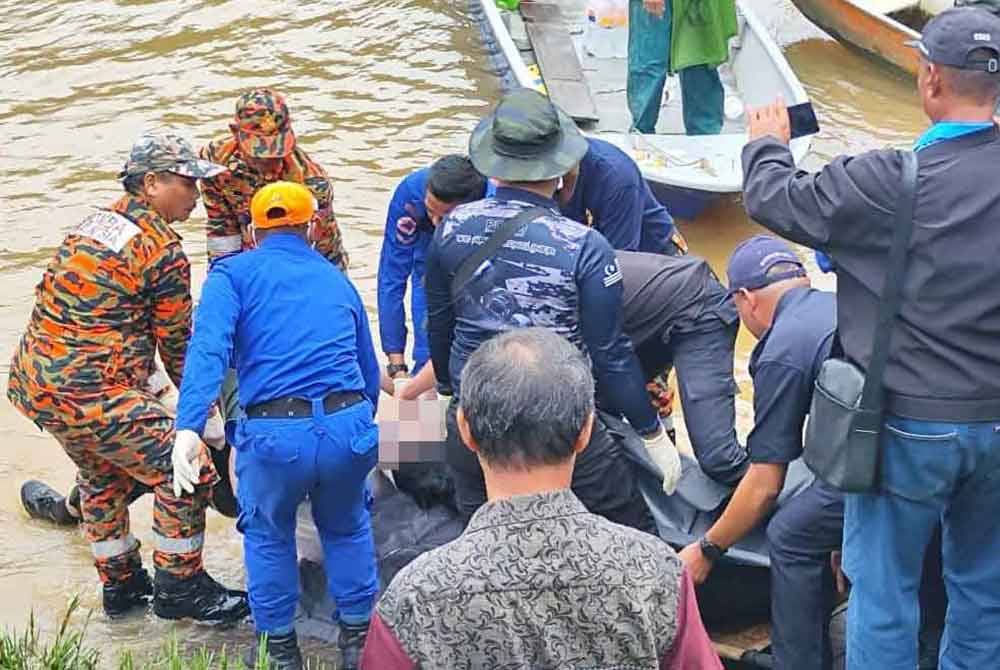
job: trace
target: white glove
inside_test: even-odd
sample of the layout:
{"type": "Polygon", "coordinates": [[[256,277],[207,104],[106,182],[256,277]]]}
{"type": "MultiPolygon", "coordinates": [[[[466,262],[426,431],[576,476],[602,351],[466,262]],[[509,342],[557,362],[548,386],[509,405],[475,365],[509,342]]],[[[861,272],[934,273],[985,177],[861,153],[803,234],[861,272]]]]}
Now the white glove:
{"type": "Polygon", "coordinates": [[[193,431],[187,430],[176,431],[174,444],[171,456],[173,471],[173,490],[175,496],[180,497],[182,492],[193,493],[200,478],[200,455],[203,448],[201,437],[193,431]]]}
{"type": "Polygon", "coordinates": [[[207,419],[204,428],[202,438],[207,445],[217,450],[223,449],[226,445],[225,424],[218,409],[214,409],[207,419]]]}
{"type": "Polygon", "coordinates": [[[650,458],[660,470],[663,476],[662,487],[664,492],[668,495],[672,495],[675,491],[682,472],[681,462],[676,448],[670,440],[665,430],[661,425],[659,432],[651,438],[643,438],[644,445],[650,458]]]}

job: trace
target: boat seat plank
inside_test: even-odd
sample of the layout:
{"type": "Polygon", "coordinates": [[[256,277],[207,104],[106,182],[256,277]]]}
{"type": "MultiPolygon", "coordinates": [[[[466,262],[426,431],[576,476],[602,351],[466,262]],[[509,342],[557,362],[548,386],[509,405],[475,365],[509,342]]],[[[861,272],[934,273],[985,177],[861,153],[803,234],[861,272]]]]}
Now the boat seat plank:
{"type": "Polygon", "coordinates": [[[599,121],[599,114],[586,79],[565,18],[557,3],[523,1],[520,6],[521,14],[550,98],[576,121],[591,123],[599,121]]]}
{"type": "Polygon", "coordinates": [[[915,9],[920,7],[920,0],[859,0],[857,4],[873,13],[885,15],[898,12],[909,9],[915,9]]]}

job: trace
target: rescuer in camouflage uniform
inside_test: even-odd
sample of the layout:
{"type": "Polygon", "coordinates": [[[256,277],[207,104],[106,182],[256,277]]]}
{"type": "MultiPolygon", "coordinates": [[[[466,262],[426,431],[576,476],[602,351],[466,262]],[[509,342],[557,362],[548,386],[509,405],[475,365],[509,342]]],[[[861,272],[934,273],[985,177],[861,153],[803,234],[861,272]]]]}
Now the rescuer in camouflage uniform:
{"type": "Polygon", "coordinates": [[[174,494],[172,476],[173,421],[167,409],[147,387],[158,351],[168,377],[179,386],[191,324],[190,267],[178,234],[168,224],[187,219],[198,201],[197,179],[220,173],[225,168],[197,158],[187,142],[173,134],[146,135],[138,139],[120,176],[127,193],[108,208],[94,211],[66,236],[38,286],[33,314],[11,363],[8,392],[9,401],[39,427],[55,437],[77,466],[85,538],[90,542],[103,587],[103,606],[110,616],[120,615],[154,595],[154,610],[159,617],[225,621],[241,619],[249,612],[245,593],[226,590],[208,576],[201,561],[208,487],[219,477],[209,460],[202,465],[200,484],[192,497],[174,494]],[[130,532],[127,499],[138,482],[154,488],[155,589],[141,563],[138,542],[130,532]]]}
{"type": "Polygon", "coordinates": [[[250,204],[253,195],[264,185],[280,180],[304,184],[317,200],[317,208],[313,218],[315,247],[324,257],[346,271],[348,261],[332,206],[333,196],[332,184],[323,169],[298,147],[286,103],[282,95],[267,89],[256,89],[242,95],[237,102],[235,118],[230,125],[231,133],[203,147],[199,153],[202,158],[227,167],[228,173],[202,180],[202,192],[207,215],[208,254],[211,260],[254,247],[248,228],[251,221],[250,204]]]}

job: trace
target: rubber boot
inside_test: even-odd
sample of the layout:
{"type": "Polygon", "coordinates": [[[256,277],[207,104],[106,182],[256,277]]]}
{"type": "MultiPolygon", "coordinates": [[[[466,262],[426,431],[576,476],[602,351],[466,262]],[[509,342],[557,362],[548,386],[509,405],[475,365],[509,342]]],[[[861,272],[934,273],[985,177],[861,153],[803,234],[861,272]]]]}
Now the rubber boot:
{"type": "MultiPolygon", "coordinates": [[[[79,516],[74,516],[67,507],[67,499],[45,483],[35,480],[29,480],[22,485],[20,493],[23,507],[31,518],[49,521],[62,526],[70,526],[79,524],[81,520],[79,516]]],[[[78,505],[75,511],[79,512],[78,505]]]]}
{"type": "Polygon", "coordinates": [[[341,653],[341,670],[358,670],[361,657],[368,631],[368,623],[360,624],[348,624],[340,622],[339,627],[338,646],[341,653]]]}
{"type": "Polygon", "coordinates": [[[154,613],[160,618],[174,620],[187,618],[207,623],[222,624],[235,623],[247,617],[250,612],[246,591],[226,589],[212,578],[203,570],[191,577],[179,578],[157,568],[155,578],[154,613]]]}
{"type": "MultiPolygon", "coordinates": [[[[266,667],[276,670],[302,670],[304,667],[295,631],[286,635],[276,636],[267,635],[266,648],[269,663],[266,667]]],[[[258,656],[260,651],[262,636],[258,638],[258,644],[252,647],[244,657],[244,664],[247,670],[255,670],[258,666],[258,656]]]]}
{"type": "Polygon", "coordinates": [[[103,587],[103,607],[106,614],[113,619],[125,614],[133,608],[146,606],[149,598],[153,595],[153,585],[147,571],[140,567],[132,573],[128,579],[121,581],[105,583],[103,587]]]}

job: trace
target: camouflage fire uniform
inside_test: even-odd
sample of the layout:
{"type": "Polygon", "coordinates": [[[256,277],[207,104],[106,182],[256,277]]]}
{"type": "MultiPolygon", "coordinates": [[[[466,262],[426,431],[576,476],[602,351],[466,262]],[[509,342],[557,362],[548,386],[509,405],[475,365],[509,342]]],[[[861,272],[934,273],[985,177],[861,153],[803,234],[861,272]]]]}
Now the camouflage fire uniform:
{"type": "MultiPolygon", "coordinates": [[[[178,234],[140,197],[128,194],[106,209],[94,211],[66,236],[36,289],[36,301],[29,323],[11,362],[8,398],[17,409],[58,440],[78,468],[84,535],[91,544],[102,583],[124,581],[141,568],[138,541],[130,534],[127,498],[137,481],[154,488],[155,567],[182,578],[200,572],[208,486],[199,487],[193,496],[175,497],[171,484],[172,415],[146,387],[158,351],[171,381],[179,386],[191,324],[190,267],[178,234]]],[[[188,176],[204,176],[220,169],[198,160],[185,141],[173,135],[143,137],[133,149],[129,164],[143,160],[150,171],[175,171],[188,176]],[[177,156],[184,156],[188,162],[180,166],[177,156]]],[[[208,461],[202,470],[202,484],[213,484],[218,475],[208,461]]]]}
{"type": "Polygon", "coordinates": [[[260,88],[245,94],[237,101],[235,122],[231,125],[232,133],[203,147],[199,153],[202,158],[227,167],[229,172],[202,182],[202,193],[207,215],[208,258],[213,259],[252,248],[253,242],[249,233],[251,198],[262,186],[279,180],[300,183],[309,188],[318,203],[314,217],[315,248],[325,257],[346,271],[348,260],[333,209],[333,187],[324,170],[296,145],[296,139],[291,127],[288,109],[282,95],[260,88]],[[280,167],[270,174],[264,174],[247,161],[247,158],[281,158],[280,167]]]}

